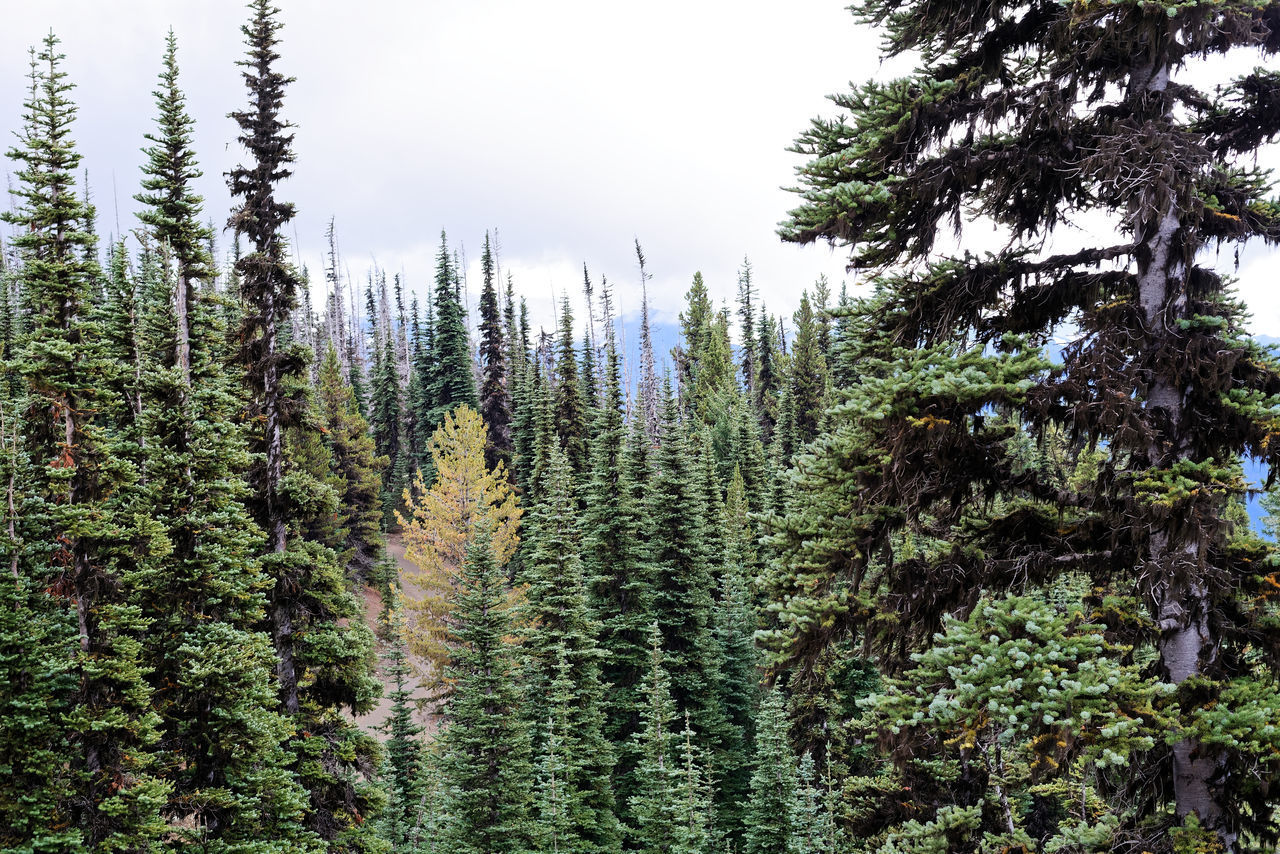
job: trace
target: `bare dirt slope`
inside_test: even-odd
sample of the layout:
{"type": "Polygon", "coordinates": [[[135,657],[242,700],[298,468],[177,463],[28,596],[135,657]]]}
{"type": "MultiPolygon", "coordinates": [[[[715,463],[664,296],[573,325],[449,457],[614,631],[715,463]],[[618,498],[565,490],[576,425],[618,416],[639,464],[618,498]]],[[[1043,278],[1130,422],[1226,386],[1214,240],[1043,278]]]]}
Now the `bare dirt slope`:
{"type": "MultiPolygon", "coordinates": [[[[391,702],[388,696],[392,686],[379,674],[384,687],[384,695],[370,713],[356,718],[357,723],[364,729],[381,735],[380,729],[390,714],[391,702]]],[[[389,534],[386,551],[396,560],[399,570],[400,582],[407,595],[411,597],[417,593],[417,589],[407,583],[407,575],[414,568],[405,558],[403,545],[399,534],[389,534]]],[[[383,605],[379,593],[370,587],[361,591],[364,599],[366,621],[376,633],[378,620],[383,605]]],[[[436,728],[435,716],[425,713],[421,707],[415,712],[415,720],[432,734],[436,728]]],[[[420,686],[414,692],[414,699],[423,700],[428,692],[420,686]]],[[[379,656],[384,651],[385,645],[380,642],[378,648],[379,656]]],[[[411,657],[416,668],[422,663],[411,657]]]]}

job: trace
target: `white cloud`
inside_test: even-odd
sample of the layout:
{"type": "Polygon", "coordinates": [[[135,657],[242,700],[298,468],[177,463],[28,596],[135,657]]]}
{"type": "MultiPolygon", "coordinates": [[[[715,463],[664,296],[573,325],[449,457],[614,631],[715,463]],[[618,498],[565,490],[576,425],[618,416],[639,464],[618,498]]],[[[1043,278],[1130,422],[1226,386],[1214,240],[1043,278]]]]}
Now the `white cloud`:
{"type": "MultiPolygon", "coordinates": [[[[434,0],[430,2],[277,0],[283,11],[282,69],[298,78],[286,94],[285,117],[297,124],[297,169],[280,194],[297,203],[299,252],[318,275],[326,223],[333,215],[351,273],[361,282],[374,257],[421,294],[430,288],[440,228],[463,245],[473,265],[486,229],[500,227],[506,260],[534,310],[534,324],[552,324],[550,289],[580,297],[582,262],[615,284],[621,308],[633,314],[640,304],[633,241],[640,238],[653,273],[652,298],[663,320],[673,320],[694,271],[702,270],[715,301],[733,298],[741,258],[750,256],[764,301],[789,315],[801,290],[823,272],[839,287],[844,259],[826,248],[783,245],[773,232],[796,198],[778,188],[790,184],[799,158],[785,150],[811,117],[835,111],[823,96],[878,73],[878,35],[859,26],[839,0],[698,0],[652,0],[643,4],[602,3],[597,0],[434,0]]],[[[103,232],[129,229],[143,141],[154,114],[151,94],[168,26],[177,31],[184,87],[197,122],[197,148],[207,176],[200,183],[210,217],[221,226],[230,204],[221,175],[241,157],[229,113],[245,101],[238,68],[244,7],[228,0],[41,1],[8,8],[0,39],[0,128],[18,128],[28,47],[56,27],[81,111],[76,131],[98,202],[103,232]]],[[[1261,266],[1246,270],[1245,297],[1267,305],[1272,281],[1261,266]]],[[[1268,308],[1257,312],[1259,329],[1280,333],[1280,315],[1268,308]]]]}

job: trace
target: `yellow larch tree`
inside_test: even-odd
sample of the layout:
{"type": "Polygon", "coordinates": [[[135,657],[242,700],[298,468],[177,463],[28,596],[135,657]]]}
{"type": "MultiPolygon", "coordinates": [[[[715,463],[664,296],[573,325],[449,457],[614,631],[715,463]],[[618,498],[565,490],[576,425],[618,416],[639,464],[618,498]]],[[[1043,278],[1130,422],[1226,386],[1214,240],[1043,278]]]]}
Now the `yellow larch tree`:
{"type": "MultiPolygon", "coordinates": [[[[406,604],[411,617],[408,633],[409,645],[426,677],[440,679],[452,645],[450,603],[470,539],[474,535],[477,520],[485,516],[485,526],[492,530],[491,548],[500,567],[507,564],[515,553],[522,510],[501,461],[493,470],[486,466],[484,451],[488,432],[480,414],[465,404],[447,415],[432,437],[429,448],[437,476],[428,488],[420,470],[415,476],[412,489],[405,489],[406,514],[395,513],[402,527],[406,559],[416,568],[406,575],[406,604]]],[[[508,599],[513,606],[520,594],[514,589],[508,599]]]]}

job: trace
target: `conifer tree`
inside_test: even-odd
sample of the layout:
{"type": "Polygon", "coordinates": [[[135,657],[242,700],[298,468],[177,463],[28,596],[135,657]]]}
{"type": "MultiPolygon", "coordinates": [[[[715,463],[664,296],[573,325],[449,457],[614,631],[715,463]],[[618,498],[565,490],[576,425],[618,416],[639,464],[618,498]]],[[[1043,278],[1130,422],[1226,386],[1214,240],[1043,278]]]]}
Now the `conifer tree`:
{"type": "Polygon", "coordinates": [[[161,248],[144,260],[137,334],[146,347],[140,391],[146,405],[139,408],[146,479],[136,509],[156,522],[133,583],[143,614],[153,621],[143,647],[162,720],[161,775],[173,784],[165,812],[177,822],[179,836],[190,845],[241,845],[269,838],[306,848],[318,842],[298,824],[307,798],[290,773],[282,745],[290,729],[276,710],[272,682],[274,660],[269,636],[259,630],[264,614],[266,578],[253,556],[261,549],[261,533],[240,504],[245,496],[242,478],[249,465],[241,433],[231,425],[239,405],[231,378],[221,369],[223,331],[207,283],[214,271],[206,248],[208,231],[199,221],[201,202],[189,185],[199,172],[190,149],[190,125],[177,84],[176,45],[170,33],[157,99],[159,131],[144,169],[141,219],[161,248]]]}
{"type": "MultiPolygon", "coordinates": [[[[289,409],[284,375],[300,371],[297,354],[280,352],[279,330],[296,303],[297,276],[286,258],[280,230],[294,215],[293,204],[277,201],[273,185],[291,174],[292,138],[278,114],[288,79],[273,69],[279,24],[266,0],[257,0],[252,8],[253,20],[242,28],[250,51],[247,59],[238,61],[250,95],[250,109],[233,115],[242,130],[240,140],[254,159],[252,167],[239,166],[229,174],[232,195],[245,198],[228,223],[237,233],[247,235],[254,248],[236,261],[241,300],[246,308],[239,333],[250,398],[250,420],[264,425],[253,439],[253,450],[264,457],[251,473],[254,513],[268,538],[268,550],[286,565],[288,508],[279,495],[285,471],[285,415],[289,409]]],[[[286,712],[297,713],[299,706],[292,620],[284,600],[289,568],[272,566],[278,582],[271,606],[273,638],[280,661],[277,672],[286,712]]]]}
{"type": "Polygon", "coordinates": [[[406,558],[419,568],[405,579],[422,592],[421,598],[407,601],[407,610],[415,617],[409,628],[410,649],[440,673],[456,640],[448,623],[450,602],[458,583],[457,573],[463,562],[477,519],[484,516],[491,528],[489,548],[502,565],[510,561],[519,543],[518,532],[522,509],[518,498],[512,491],[503,467],[491,471],[484,463],[485,427],[477,412],[465,406],[447,416],[428,444],[436,480],[428,487],[419,475],[404,514],[396,513],[402,528],[406,558]]]}
{"type": "Polygon", "coordinates": [[[510,406],[510,444],[509,472],[515,483],[520,484],[524,474],[520,461],[523,438],[521,431],[525,425],[521,418],[525,400],[525,383],[528,362],[527,341],[522,337],[517,320],[513,278],[508,272],[503,307],[503,317],[506,351],[505,355],[507,400],[510,406]]]}
{"type": "Polygon", "coordinates": [[[433,361],[435,357],[435,323],[431,297],[426,298],[426,315],[419,329],[418,343],[414,355],[414,363],[412,373],[416,386],[414,395],[406,402],[412,411],[418,455],[413,459],[414,476],[420,470],[429,483],[432,474],[429,444],[435,429],[431,421],[434,406],[433,375],[433,361]]]}
{"type": "Polygon", "coordinates": [[[786,401],[787,439],[792,453],[816,438],[826,405],[828,371],[822,343],[823,334],[821,317],[815,315],[807,290],[801,296],[800,305],[795,315],[796,335],[789,359],[788,390],[786,401]]]}
{"type": "Polygon", "coordinates": [[[500,314],[495,272],[495,263],[488,233],[486,233],[481,265],[483,282],[479,308],[481,341],[480,358],[483,378],[480,393],[480,412],[488,428],[487,464],[494,469],[501,460],[509,469],[512,446],[511,429],[511,399],[508,388],[508,347],[504,337],[503,321],[500,314]]]}
{"type": "Polygon", "coordinates": [[[699,710],[707,700],[705,667],[710,663],[702,659],[708,648],[713,585],[711,567],[706,545],[707,528],[705,483],[684,425],[679,419],[677,406],[668,383],[664,403],[660,443],[653,457],[653,473],[646,496],[649,525],[649,559],[652,565],[652,608],[663,638],[665,667],[671,679],[677,708],[699,710]]]}
{"type": "Polygon", "coordinates": [[[408,380],[404,387],[403,404],[403,426],[405,466],[409,482],[419,466],[429,435],[424,435],[425,425],[418,422],[419,414],[423,408],[424,387],[422,369],[424,357],[424,339],[418,301],[416,295],[411,301],[409,321],[409,361],[408,380]]]}
{"type": "Polygon", "coordinates": [[[789,729],[785,696],[774,687],[763,698],[757,723],[755,770],[751,776],[750,797],[746,809],[743,854],[787,854],[787,847],[792,835],[792,817],[797,811],[799,783],[795,758],[787,739],[789,729]]]}
{"type": "Polygon", "coordinates": [[[644,854],[710,854],[710,805],[704,773],[697,763],[697,754],[688,720],[682,734],[673,729],[679,716],[671,692],[671,683],[665,669],[660,628],[654,623],[649,632],[650,662],[643,689],[644,702],[641,713],[641,729],[634,736],[641,757],[637,773],[637,792],[631,797],[631,848],[644,854]]]}
{"type": "Polygon", "coordinates": [[[814,760],[807,751],[801,758],[798,768],[799,787],[789,819],[790,831],[785,854],[825,854],[837,850],[842,841],[829,801],[828,793],[819,788],[814,760]]]}
{"type": "Polygon", "coordinates": [[[370,819],[377,810],[375,794],[365,780],[377,771],[370,754],[377,748],[340,713],[342,707],[361,712],[370,706],[378,688],[372,676],[372,640],[331,545],[306,538],[323,520],[330,528],[337,509],[337,492],[323,484],[332,463],[309,416],[304,372],[305,356],[300,347],[284,344],[285,326],[297,302],[298,277],[288,260],[281,229],[295,215],[293,205],[276,199],[275,184],[291,175],[292,137],[280,115],[285,86],[291,81],[275,69],[280,25],[268,0],[253,0],[251,21],[243,27],[249,55],[238,62],[251,99],[248,109],[231,114],[241,129],[239,140],[251,157],[251,166],[239,165],[228,174],[232,197],[244,199],[231,216],[230,227],[249,238],[251,250],[236,262],[244,311],[239,333],[253,452],[259,456],[250,472],[250,508],[268,540],[262,564],[274,582],[268,597],[268,625],[278,660],[276,672],[282,711],[293,718],[299,734],[291,742],[296,772],[310,795],[306,825],[333,846],[361,852],[377,844],[370,819]]]}
{"type": "Polygon", "coordinates": [[[717,669],[715,681],[726,720],[726,738],[717,765],[718,799],[717,817],[721,828],[736,839],[745,823],[742,812],[747,800],[751,771],[749,747],[753,743],[761,677],[754,637],[756,627],[755,610],[749,579],[756,561],[753,552],[753,539],[741,474],[735,468],[719,526],[723,531],[724,546],[717,594],[711,617],[712,631],[723,665],[717,669]]]}
{"type": "Polygon", "coordinates": [[[561,305],[558,350],[555,365],[554,392],[555,404],[555,431],[575,478],[581,476],[585,472],[587,454],[586,427],[578,365],[574,342],[573,317],[568,295],[564,294],[561,305]]]}
{"type": "Polygon", "coordinates": [[[433,302],[434,322],[431,326],[430,364],[429,385],[432,408],[426,419],[427,428],[433,431],[443,422],[445,414],[462,404],[477,410],[479,405],[465,319],[465,311],[460,298],[460,279],[447,243],[446,235],[442,231],[440,248],[437,254],[436,282],[433,302]]]}
{"type": "Polygon", "coordinates": [[[1230,851],[1280,838],[1269,782],[1279,768],[1258,772],[1256,747],[1231,742],[1227,718],[1273,716],[1275,671],[1255,666],[1253,653],[1280,645],[1274,630],[1258,631],[1260,551],[1230,539],[1227,509],[1243,487],[1235,461],[1249,454],[1276,468],[1270,407],[1256,405],[1280,388],[1276,364],[1247,337],[1226,276],[1214,267],[1210,245],[1280,239],[1272,179],[1253,164],[1256,148],[1277,138],[1274,103],[1280,77],[1262,68],[1231,79],[1233,55],[1280,50],[1277,4],[1270,2],[991,5],[872,1],[856,5],[857,14],[885,26],[888,53],[921,57],[919,68],[901,78],[865,84],[835,99],[850,111],[840,120],[815,122],[798,141],[802,200],[782,230],[788,240],[827,239],[850,247],[850,266],[878,276],[878,297],[856,308],[876,377],[863,377],[795,499],[819,514],[795,512],[793,521],[828,533],[799,550],[798,527],[788,523],[783,560],[799,572],[774,590],[779,599],[797,581],[807,589],[781,612],[799,652],[819,633],[835,639],[866,613],[894,615],[868,631],[877,647],[899,661],[939,629],[943,614],[965,613],[980,591],[1055,585],[1067,571],[1088,573],[1094,586],[1146,604],[1145,613],[1129,613],[1116,634],[1154,657],[1154,678],[1178,686],[1167,743],[1115,798],[1127,806],[1120,833],[1140,833],[1150,851],[1209,844],[1230,851]],[[1065,491],[1016,465],[1014,425],[988,423],[991,410],[1015,412],[1036,435],[1059,428],[1107,450],[1096,480],[1079,491],[1065,491]],[[985,256],[947,252],[935,242],[946,221],[963,247],[977,229],[1001,231],[1000,248],[985,256]],[[1060,223],[1106,217],[1105,239],[1069,249],[1055,239],[1060,223]],[[948,545],[899,560],[883,560],[895,536],[942,532],[948,545]],[[1064,327],[1073,330],[1059,369],[1022,356],[1064,327]],[[836,537],[859,554],[833,573],[829,518],[850,521],[836,537]],[[818,484],[838,467],[859,479],[843,500],[818,484]],[[873,589],[884,595],[872,609],[850,603],[873,589]],[[888,417],[874,424],[852,413],[867,407],[888,417]],[[836,599],[849,619],[826,620],[836,599]],[[1209,59],[1190,72],[1191,57],[1209,59]]]}
{"type": "MultiPolygon", "coordinates": [[[[3,216],[20,229],[13,241],[21,256],[23,301],[29,316],[27,331],[18,339],[10,369],[26,380],[16,428],[15,481],[10,489],[11,538],[22,542],[11,562],[16,604],[31,620],[38,648],[54,653],[49,677],[19,674],[14,684],[21,697],[38,686],[64,690],[15,710],[34,738],[30,758],[18,755],[12,783],[35,782],[32,791],[4,793],[57,823],[41,828],[20,817],[16,825],[28,828],[14,841],[18,847],[66,845],[65,850],[124,850],[154,847],[165,827],[160,812],[169,787],[154,776],[153,759],[159,718],[154,711],[138,639],[149,623],[127,597],[127,578],[136,570],[126,545],[141,532],[125,506],[136,471],[114,449],[101,417],[119,403],[103,393],[119,370],[103,351],[99,326],[88,314],[100,280],[84,199],[75,192],[74,171],[81,159],[69,135],[76,111],[52,32],[31,60],[30,87],[18,143],[8,154],[18,165],[15,209],[3,216]],[[60,749],[56,769],[48,766],[54,748],[60,749]],[[54,722],[39,719],[44,712],[58,715],[54,722]],[[52,792],[47,787],[54,779],[62,783],[52,792]],[[51,772],[48,782],[32,776],[51,772]]],[[[12,630],[3,638],[20,646],[4,650],[6,660],[28,660],[12,630]]],[[[22,748],[5,746],[9,757],[22,748]]]]}
{"type": "Polygon", "coordinates": [[[174,297],[177,331],[177,364],[180,372],[190,371],[189,343],[191,322],[188,314],[192,300],[189,292],[197,281],[203,282],[214,278],[212,259],[206,249],[212,231],[200,221],[203,199],[193,191],[192,182],[202,176],[195,159],[192,136],[193,121],[187,113],[184,96],[178,85],[177,44],[172,28],[167,37],[159,88],[154,93],[159,112],[156,133],[145,136],[153,144],[145,150],[148,158],[143,167],[142,192],[134,197],[144,207],[138,217],[149,229],[157,242],[175,263],[177,287],[174,297]]]}
{"type": "Polygon", "coordinates": [[[167,303],[169,297],[160,255],[148,240],[144,245],[136,270],[131,263],[125,244],[122,239],[108,250],[106,275],[102,282],[102,292],[89,310],[89,317],[96,321],[100,334],[101,355],[117,367],[110,377],[104,377],[103,391],[119,404],[111,408],[111,424],[119,453],[138,469],[139,480],[145,480],[145,463],[142,452],[147,440],[142,431],[142,413],[145,406],[142,390],[144,366],[151,352],[147,342],[155,330],[147,328],[146,303],[159,300],[167,303]]]}
{"type": "Polygon", "coordinates": [[[707,425],[715,424],[738,391],[729,338],[728,317],[713,308],[701,273],[695,273],[692,284],[686,295],[686,309],[680,316],[684,344],[674,350],[680,393],[684,410],[707,425]]]}
{"type": "MultiPolygon", "coordinates": [[[[600,367],[597,362],[597,349],[592,344],[589,335],[584,331],[581,348],[581,355],[579,371],[580,397],[583,413],[583,423],[587,428],[593,423],[600,404],[600,367]]],[[[587,458],[586,462],[589,466],[590,450],[590,435],[588,432],[583,441],[587,448],[586,454],[587,458]]]]}
{"type": "Polygon", "coordinates": [[[651,277],[646,268],[646,259],[637,238],[635,245],[642,287],[642,310],[640,334],[640,375],[638,381],[639,412],[650,441],[657,442],[662,404],[652,340],[647,293],[647,282],[651,277]]]}
{"type": "Polygon", "coordinates": [[[349,578],[368,579],[384,547],[380,473],[388,464],[388,459],[377,455],[374,437],[370,435],[368,423],[360,413],[354,394],[343,378],[336,349],[328,348],[321,366],[316,401],[336,474],[340,477],[339,526],[343,534],[339,552],[349,578]]]}
{"type": "Polygon", "coordinates": [[[582,524],[584,570],[593,595],[591,604],[600,622],[600,647],[608,654],[602,663],[602,677],[607,687],[605,732],[617,751],[614,781],[618,803],[624,814],[635,785],[633,774],[638,759],[632,737],[639,727],[640,685],[649,667],[648,629],[653,617],[650,604],[651,582],[642,539],[645,529],[644,504],[636,500],[636,492],[630,479],[636,470],[626,460],[626,426],[624,422],[619,355],[610,328],[606,346],[605,397],[593,426],[590,477],[586,487],[582,524]]]}
{"type": "Polygon", "coordinates": [[[528,851],[534,834],[531,785],[534,778],[529,733],[522,714],[511,637],[515,629],[503,572],[493,556],[491,522],[482,516],[477,519],[458,578],[458,587],[452,595],[454,630],[458,643],[451,651],[447,675],[454,689],[446,709],[442,773],[452,799],[447,837],[449,851],[464,854],[499,854],[528,851]]]}
{"type": "Polygon", "coordinates": [[[389,717],[383,726],[386,738],[388,805],[382,816],[382,834],[395,850],[402,850],[413,838],[422,799],[423,749],[418,739],[423,729],[413,719],[411,676],[412,666],[409,661],[405,636],[405,624],[400,607],[393,603],[400,595],[398,588],[392,587],[386,623],[388,642],[384,656],[383,676],[391,681],[390,697],[392,704],[389,717]]]}
{"type": "Polygon", "coordinates": [[[537,406],[541,387],[541,378],[539,368],[534,358],[525,358],[522,362],[513,403],[513,461],[516,468],[516,481],[523,495],[527,495],[535,455],[537,406]]]}
{"type": "Polygon", "coordinates": [[[389,527],[405,486],[406,471],[401,430],[403,415],[394,340],[390,332],[384,332],[380,337],[377,356],[371,381],[370,420],[376,455],[388,459],[382,474],[382,488],[380,499],[384,514],[384,526],[389,527]]]}
{"type": "Polygon", "coordinates": [[[757,356],[759,365],[756,375],[753,400],[764,445],[769,446],[774,442],[774,432],[779,419],[779,398],[781,386],[778,364],[780,356],[773,322],[762,304],[758,328],[757,356]]]}
{"type": "MultiPolygon", "coordinates": [[[[614,768],[614,755],[605,736],[605,687],[601,680],[601,663],[606,654],[597,641],[601,629],[591,610],[578,542],[577,503],[566,455],[554,444],[550,451],[544,498],[530,515],[519,579],[526,588],[525,620],[531,625],[525,643],[527,658],[523,672],[524,687],[530,698],[552,697],[556,691],[564,693],[559,732],[561,763],[559,782],[561,803],[572,806],[560,830],[568,833],[581,850],[618,851],[622,836],[616,816],[611,778],[614,768]]],[[[538,726],[541,706],[531,703],[540,712],[531,716],[531,724],[538,726]]],[[[544,756],[550,746],[541,745],[544,756]]]]}
{"type": "Polygon", "coordinates": [[[748,258],[744,256],[743,264],[739,271],[738,282],[738,312],[741,341],[741,369],[743,377],[743,386],[749,399],[754,399],[759,360],[758,353],[758,340],[755,334],[755,320],[753,300],[757,293],[752,277],[752,267],[748,258]]]}
{"type": "Polygon", "coordinates": [[[525,506],[531,511],[546,495],[546,483],[552,450],[560,444],[556,426],[555,390],[550,373],[544,370],[540,359],[535,359],[531,368],[533,379],[530,390],[531,448],[527,462],[528,473],[523,484],[525,506]]]}
{"type": "Polygon", "coordinates": [[[603,712],[600,702],[604,690],[598,679],[598,665],[590,661],[587,674],[573,672],[568,651],[563,644],[556,649],[554,671],[545,696],[548,706],[544,736],[540,740],[541,769],[538,792],[538,843],[542,850],[578,852],[620,852],[622,848],[622,827],[616,816],[610,776],[613,752],[602,734],[603,712]]]}

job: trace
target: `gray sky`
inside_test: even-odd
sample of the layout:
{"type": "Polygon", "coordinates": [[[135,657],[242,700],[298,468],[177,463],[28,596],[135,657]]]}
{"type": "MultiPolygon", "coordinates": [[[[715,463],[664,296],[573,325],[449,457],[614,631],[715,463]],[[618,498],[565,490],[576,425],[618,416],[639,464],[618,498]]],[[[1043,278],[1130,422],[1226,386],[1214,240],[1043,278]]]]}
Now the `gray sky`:
{"type": "MultiPolygon", "coordinates": [[[[343,0],[276,0],[283,10],[282,70],[298,78],[288,89],[284,116],[296,124],[296,174],[280,192],[299,207],[295,226],[303,259],[318,279],[325,224],[335,216],[342,251],[352,274],[362,280],[375,260],[420,292],[429,287],[441,228],[464,246],[473,273],[486,227],[500,229],[503,264],[530,301],[537,323],[550,323],[552,292],[580,297],[582,263],[613,281],[625,312],[640,305],[632,240],[640,238],[653,274],[652,301],[672,321],[695,269],[703,272],[714,298],[732,300],[742,256],[750,256],[762,295],[771,308],[791,313],[803,288],[824,272],[838,289],[844,258],[826,248],[783,245],[773,231],[795,199],[783,190],[800,159],[784,150],[812,117],[834,112],[823,96],[878,73],[877,35],[861,29],[839,0],[651,0],[645,3],[489,0],[343,0]]],[[[242,157],[227,113],[245,103],[237,67],[245,8],[233,0],[45,0],[9,4],[0,33],[0,128],[18,128],[29,48],[52,27],[59,36],[80,111],[76,135],[95,194],[103,234],[132,228],[143,134],[152,128],[154,84],[168,27],[177,31],[183,85],[194,118],[207,212],[221,227],[230,204],[221,175],[242,157]]],[[[1264,252],[1250,252],[1241,270],[1258,331],[1280,335],[1280,298],[1264,252]]]]}

